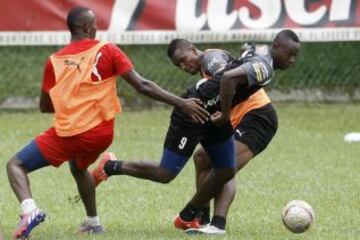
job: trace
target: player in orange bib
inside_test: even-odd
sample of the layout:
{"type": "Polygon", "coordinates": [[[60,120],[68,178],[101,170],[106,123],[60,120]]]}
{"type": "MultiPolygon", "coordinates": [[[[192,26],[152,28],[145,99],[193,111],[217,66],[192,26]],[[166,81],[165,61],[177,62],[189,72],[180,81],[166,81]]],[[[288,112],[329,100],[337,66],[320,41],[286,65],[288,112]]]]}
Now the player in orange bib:
{"type": "Polygon", "coordinates": [[[27,238],[34,227],[45,220],[46,215],[44,211],[38,208],[32,196],[29,185],[28,173],[49,165],[56,167],[69,160],[71,173],[75,179],[80,196],[84,204],[87,216],[84,222],[80,226],[79,233],[98,234],[104,232],[97,213],[95,197],[95,187],[93,179],[87,169],[112,142],[114,134],[114,119],[116,114],[121,112],[121,106],[117,96],[116,83],[116,77],[120,76],[140,93],[155,99],[178,107],[196,122],[205,122],[208,118],[208,113],[200,105],[200,100],[180,98],[164,90],[154,83],[145,79],[137,73],[128,57],[114,44],[102,42],[94,39],[96,34],[96,16],[90,9],[78,7],[71,10],[67,17],[67,24],[71,34],[71,43],[66,46],[51,56],[45,66],[40,103],[41,112],[54,112],[54,126],[37,136],[12,157],[7,166],[9,181],[13,190],[21,204],[22,213],[20,221],[14,233],[14,238],[27,238]]]}

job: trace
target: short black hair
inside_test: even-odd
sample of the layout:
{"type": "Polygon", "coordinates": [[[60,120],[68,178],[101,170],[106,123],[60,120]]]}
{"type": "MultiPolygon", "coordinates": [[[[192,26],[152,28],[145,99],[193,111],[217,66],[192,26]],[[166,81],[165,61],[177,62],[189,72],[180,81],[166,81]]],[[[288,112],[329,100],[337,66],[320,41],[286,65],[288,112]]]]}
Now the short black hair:
{"type": "Polygon", "coordinates": [[[84,7],[76,7],[72,9],[71,9],[68,14],[67,17],[67,24],[68,28],[71,33],[76,33],[78,29],[82,27],[84,23],[86,15],[91,9],[84,7]]]}
{"type": "Polygon", "coordinates": [[[286,30],[283,30],[276,34],[274,41],[282,39],[289,39],[298,43],[300,43],[300,41],[296,33],[293,31],[289,29],[284,29],[286,30]]]}
{"type": "Polygon", "coordinates": [[[185,39],[173,39],[170,43],[168,47],[167,54],[169,58],[172,58],[176,49],[181,48],[191,48],[193,46],[191,42],[185,39]]]}

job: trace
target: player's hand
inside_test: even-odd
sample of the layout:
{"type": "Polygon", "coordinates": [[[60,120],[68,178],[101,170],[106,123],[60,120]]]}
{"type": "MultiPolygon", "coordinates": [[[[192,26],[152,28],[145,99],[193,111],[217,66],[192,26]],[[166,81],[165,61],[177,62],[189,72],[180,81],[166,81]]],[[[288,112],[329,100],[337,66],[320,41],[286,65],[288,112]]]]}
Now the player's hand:
{"type": "Polygon", "coordinates": [[[211,122],[212,122],[217,126],[221,126],[230,121],[229,117],[226,116],[221,113],[221,112],[218,111],[216,112],[210,116],[210,118],[211,122]]]}
{"type": "Polygon", "coordinates": [[[192,119],[193,122],[198,123],[204,123],[209,120],[209,118],[210,114],[206,111],[206,109],[202,107],[202,103],[201,100],[195,98],[192,98],[188,99],[184,99],[184,102],[180,107],[181,110],[192,119]]]}

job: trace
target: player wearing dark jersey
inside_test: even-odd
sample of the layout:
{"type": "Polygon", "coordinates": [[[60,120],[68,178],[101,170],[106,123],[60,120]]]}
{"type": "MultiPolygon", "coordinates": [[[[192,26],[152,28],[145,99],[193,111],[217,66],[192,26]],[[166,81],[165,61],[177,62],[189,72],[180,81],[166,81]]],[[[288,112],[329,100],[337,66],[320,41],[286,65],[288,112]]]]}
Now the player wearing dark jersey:
{"type": "MultiPolygon", "coordinates": [[[[201,99],[205,108],[212,114],[212,121],[201,124],[194,123],[185,116],[176,108],[172,111],[170,125],[165,140],[163,153],[160,164],[152,161],[109,161],[101,162],[98,169],[104,176],[119,175],[128,175],[157,182],[167,183],[174,179],[182,169],[193,152],[197,144],[201,144],[210,157],[213,169],[198,189],[193,197],[175,220],[175,226],[182,229],[199,228],[199,224],[196,217],[204,206],[221,191],[224,184],[234,176],[236,168],[233,136],[233,131],[230,121],[230,111],[231,107],[244,100],[270,82],[274,69],[286,69],[293,64],[300,47],[299,41],[295,33],[289,30],[278,33],[267,55],[258,54],[252,50],[247,51],[240,60],[235,60],[228,65],[210,81],[200,81],[196,84],[188,88],[183,97],[188,98],[196,97],[201,99]]],[[[195,64],[188,69],[196,68],[195,64]]]]}
{"type": "MultiPolygon", "coordinates": [[[[238,171],[251,159],[265,149],[268,144],[274,136],[277,129],[277,119],[276,112],[272,105],[263,88],[253,94],[247,99],[241,102],[232,108],[231,121],[233,127],[235,131],[234,136],[236,148],[236,159],[238,171]]],[[[211,80],[236,59],[228,52],[218,49],[208,49],[203,52],[196,48],[192,43],[185,39],[174,39],[170,44],[168,54],[174,64],[183,70],[191,74],[201,73],[204,78],[201,81],[211,80]]],[[[199,231],[211,234],[225,234],[226,216],[231,203],[235,196],[235,179],[231,179],[224,187],[223,191],[215,197],[214,206],[214,215],[210,224],[210,207],[208,206],[201,211],[200,218],[200,222],[204,227],[200,228],[199,231]]],[[[211,163],[205,150],[201,146],[194,152],[194,161],[197,179],[196,184],[198,188],[204,180],[204,179],[211,169],[211,163]]],[[[269,50],[268,45],[253,45],[245,44],[242,48],[242,53],[252,48],[259,54],[266,55],[269,50]]]]}
{"type": "MultiPolygon", "coordinates": [[[[220,91],[219,96],[221,100],[221,112],[213,119],[214,123],[219,124],[227,123],[230,119],[230,110],[236,100],[245,99],[252,92],[256,92],[258,88],[268,84],[275,69],[279,69],[283,70],[288,68],[294,63],[299,51],[300,47],[299,39],[295,33],[289,30],[285,30],[278,33],[270,47],[262,47],[259,51],[249,50],[244,53],[242,58],[243,62],[240,66],[225,72],[221,78],[220,83],[220,91]],[[241,91],[238,91],[241,86],[241,91]]],[[[218,212],[215,212],[216,219],[213,219],[211,224],[199,229],[189,229],[188,233],[202,233],[225,234],[224,228],[226,221],[226,215],[232,200],[226,197],[221,199],[226,204],[219,207],[218,212]]],[[[259,125],[259,114],[257,118],[251,117],[253,122],[249,122],[248,128],[252,124],[261,126],[256,131],[264,130],[265,124],[259,125]]],[[[244,166],[249,159],[253,156],[250,154],[247,161],[240,161],[238,169],[244,166]]],[[[239,131],[240,141],[247,142],[240,138],[242,134],[238,128],[235,133],[239,131]]],[[[255,149],[253,144],[249,144],[249,149],[255,149]]],[[[235,191],[235,182],[233,182],[231,188],[235,191]]],[[[233,196],[236,194],[233,191],[233,196]]],[[[226,191],[230,190],[225,188],[226,191]]]]}

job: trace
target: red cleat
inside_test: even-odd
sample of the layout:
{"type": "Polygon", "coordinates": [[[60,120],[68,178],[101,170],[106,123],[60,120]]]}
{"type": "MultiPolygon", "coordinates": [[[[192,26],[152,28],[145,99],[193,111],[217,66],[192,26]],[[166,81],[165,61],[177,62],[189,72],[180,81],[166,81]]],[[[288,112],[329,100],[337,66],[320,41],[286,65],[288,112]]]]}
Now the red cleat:
{"type": "Polygon", "coordinates": [[[117,159],[114,153],[110,152],[106,152],[108,153],[104,153],[102,158],[99,164],[96,168],[92,170],[91,175],[93,176],[95,184],[95,188],[96,187],[103,181],[107,180],[108,177],[105,172],[103,168],[104,168],[105,163],[109,161],[113,161],[117,159]]]}
{"type": "Polygon", "coordinates": [[[178,215],[174,220],[174,224],[176,228],[184,230],[190,229],[198,229],[200,228],[200,224],[198,219],[196,218],[193,220],[189,222],[182,220],[180,216],[178,215]]]}

